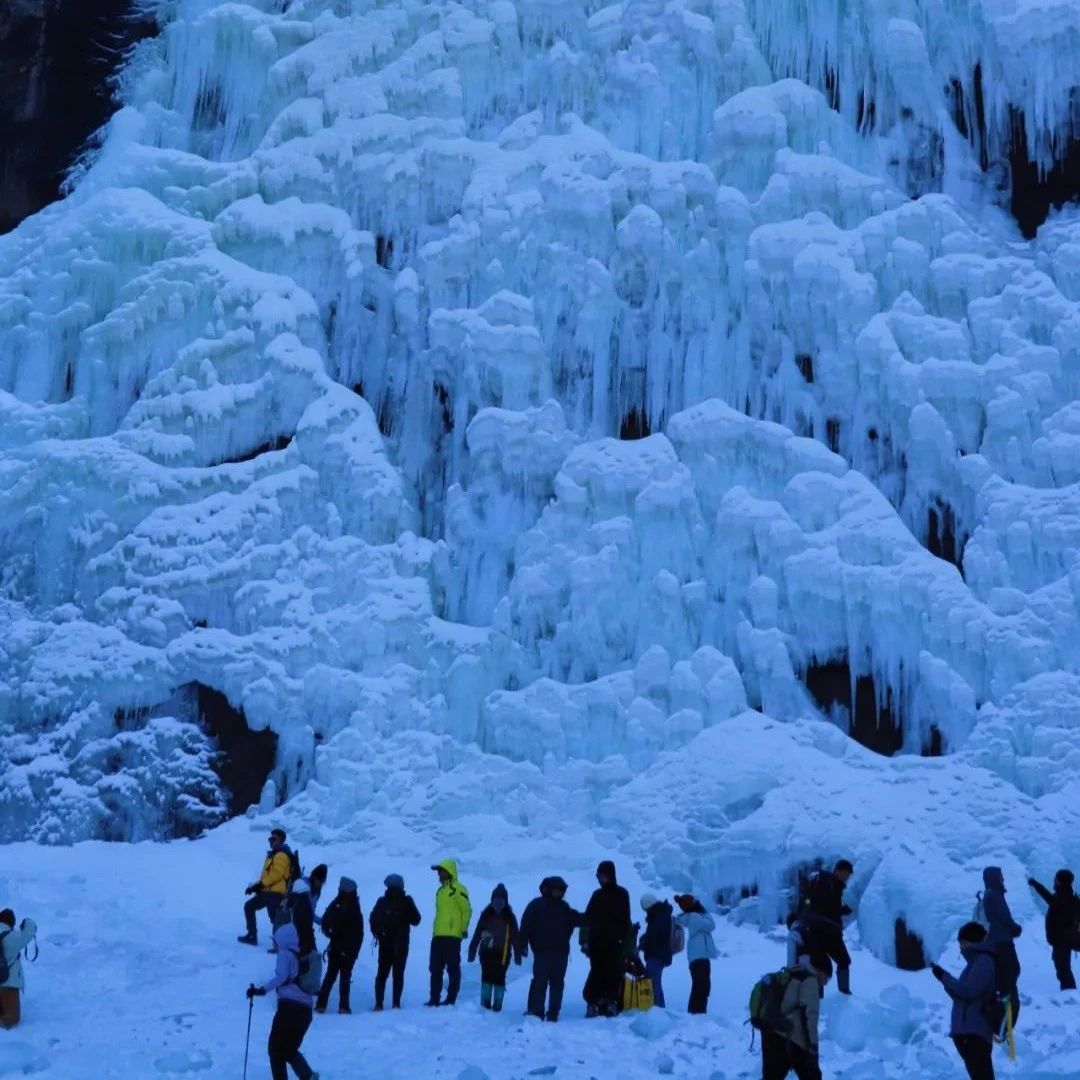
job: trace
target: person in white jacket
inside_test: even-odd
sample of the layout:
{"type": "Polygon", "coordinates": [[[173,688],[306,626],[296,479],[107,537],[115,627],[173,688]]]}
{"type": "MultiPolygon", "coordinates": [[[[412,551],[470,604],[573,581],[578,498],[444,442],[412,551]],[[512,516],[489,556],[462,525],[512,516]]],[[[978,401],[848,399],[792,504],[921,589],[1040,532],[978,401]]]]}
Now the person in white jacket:
{"type": "Polygon", "coordinates": [[[716,921],[705,910],[702,904],[691,894],[675,895],[675,901],[681,912],[674,918],[684,928],[686,939],[686,951],[692,983],[688,1007],[689,1014],[702,1014],[706,1012],[711,988],[711,961],[719,955],[712,936],[716,921]]]}
{"type": "Polygon", "coordinates": [[[3,962],[0,966],[0,1018],[0,1028],[11,1029],[19,1024],[21,1016],[20,995],[25,985],[22,961],[22,952],[36,937],[37,927],[32,919],[23,919],[17,930],[15,914],[11,909],[4,909],[0,914],[0,950],[2,950],[3,962]]]}

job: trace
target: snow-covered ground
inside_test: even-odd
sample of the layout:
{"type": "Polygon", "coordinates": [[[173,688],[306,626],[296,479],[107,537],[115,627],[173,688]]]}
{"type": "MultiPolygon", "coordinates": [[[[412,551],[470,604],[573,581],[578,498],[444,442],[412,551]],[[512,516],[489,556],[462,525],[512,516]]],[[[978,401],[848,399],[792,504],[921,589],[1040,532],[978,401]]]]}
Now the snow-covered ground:
{"type": "MultiPolygon", "coordinates": [[[[237,821],[198,841],[117,846],[93,842],[55,850],[22,843],[4,848],[0,892],[40,922],[40,958],[29,967],[24,1026],[0,1038],[0,1077],[36,1075],[53,1080],[100,1080],[173,1076],[240,1077],[247,1012],[244,987],[267,978],[273,963],[264,950],[240,946],[242,890],[258,867],[265,828],[237,821]]],[[[444,851],[400,858],[370,845],[338,844],[304,849],[305,861],[326,860],[333,885],[342,872],[358,877],[364,911],[369,910],[387,872],[401,872],[425,919],[413,937],[402,1012],[372,1013],[373,956],[365,945],[354,981],[354,1015],[337,1016],[335,997],[326,1016],[317,1017],[304,1048],[325,1080],[413,1077],[507,1080],[544,1075],[577,1079],[612,1075],[720,1080],[759,1075],[745,1022],[749,989],[759,974],[783,964],[782,939],[722,922],[709,1017],[689,1017],[684,1013],[689,985],[685,958],[679,957],[664,979],[671,1009],[586,1023],[580,993],[587,967],[574,949],[562,1022],[553,1026],[523,1018],[529,967],[511,967],[505,1012],[497,1016],[480,1011],[477,965],[466,965],[461,1001],[454,1010],[425,1010],[428,946],[435,880],[429,867],[444,851]]],[[[852,999],[828,993],[823,1012],[823,1066],[827,1076],[844,1080],[956,1077],[957,1065],[945,1033],[949,1005],[930,973],[901,973],[856,949],[852,999]]],[[[1025,994],[1017,1064],[1008,1067],[999,1051],[1001,1077],[1064,1080],[1077,1075],[1076,994],[1060,995],[1036,922],[1028,922],[1021,943],[1025,994]]],[[[539,877],[571,864],[569,900],[582,906],[595,884],[587,838],[575,847],[503,878],[461,867],[475,905],[502,879],[518,912],[535,893],[539,877]]],[[[249,1076],[266,1076],[265,1042],[273,1005],[256,1001],[249,1076]]],[[[623,877],[636,901],[645,886],[627,867],[623,877]]],[[[942,962],[959,967],[954,948],[942,962]]]]}

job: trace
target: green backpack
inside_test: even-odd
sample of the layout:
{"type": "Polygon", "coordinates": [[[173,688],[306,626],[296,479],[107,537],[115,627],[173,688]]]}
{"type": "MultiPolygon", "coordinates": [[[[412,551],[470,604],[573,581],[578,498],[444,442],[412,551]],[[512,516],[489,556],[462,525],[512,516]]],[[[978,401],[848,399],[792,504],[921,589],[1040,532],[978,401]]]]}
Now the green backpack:
{"type": "Polygon", "coordinates": [[[782,1005],[785,993],[792,979],[800,980],[812,977],[810,972],[795,970],[786,968],[765,975],[757,981],[752,989],[749,1001],[749,1022],[754,1029],[761,1031],[769,1031],[784,1035],[790,1031],[791,1021],[782,1014],[782,1005]]]}

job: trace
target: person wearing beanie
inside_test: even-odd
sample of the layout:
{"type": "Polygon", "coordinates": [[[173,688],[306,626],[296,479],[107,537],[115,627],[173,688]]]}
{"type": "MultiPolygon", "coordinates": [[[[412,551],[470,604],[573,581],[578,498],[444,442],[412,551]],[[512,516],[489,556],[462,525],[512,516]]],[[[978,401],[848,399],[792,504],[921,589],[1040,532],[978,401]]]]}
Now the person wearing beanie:
{"type": "Polygon", "coordinates": [[[1075,990],[1077,986],[1071,965],[1072,950],[1080,947],[1080,898],[1074,893],[1074,875],[1069,869],[1061,869],[1055,875],[1052,893],[1034,878],[1029,878],[1029,885],[1048,906],[1045,921],[1046,940],[1050,946],[1056,974],[1061,990],[1075,990]]]}
{"type": "Polygon", "coordinates": [[[666,1007],[662,981],[664,969],[672,964],[672,934],[673,910],[670,903],[659,900],[653,893],[645,893],[639,901],[646,917],[646,928],[639,941],[639,949],[644,959],[646,972],[652,984],[654,1005],[666,1007]]]}
{"type": "Polygon", "coordinates": [[[517,918],[509,904],[507,889],[501,882],[493,890],[490,903],[481,914],[468,950],[468,962],[475,962],[479,954],[481,971],[481,1007],[496,1012],[501,1011],[505,993],[506,975],[511,959],[519,966],[522,962],[522,949],[517,918]]]}
{"type": "Polygon", "coordinates": [[[994,1080],[992,1053],[997,1026],[1001,1018],[989,1013],[987,1002],[997,1001],[998,986],[996,949],[990,944],[986,929],[977,922],[968,922],[959,930],[958,940],[965,967],[960,976],[955,977],[935,963],[930,966],[931,973],[941,983],[952,1001],[950,1036],[972,1080],[994,1080]]]}
{"type": "Polygon", "coordinates": [[[711,961],[719,955],[712,936],[716,921],[705,910],[702,904],[692,894],[681,894],[674,898],[681,912],[675,918],[683,928],[686,936],[686,950],[691,978],[691,988],[688,1006],[689,1014],[704,1014],[707,1010],[708,999],[711,992],[711,961]]]}
{"type": "Polygon", "coordinates": [[[343,876],[340,880],[338,894],[326,908],[321,921],[322,932],[329,938],[326,973],[315,1004],[315,1013],[325,1013],[334,981],[339,978],[339,1014],[351,1013],[350,996],[352,973],[363,943],[364,922],[355,880],[343,876]]]}
{"type": "Polygon", "coordinates": [[[414,901],[406,892],[403,878],[397,874],[388,874],[384,882],[387,891],[375,903],[369,919],[369,928],[378,945],[377,972],[375,982],[375,1011],[383,1011],[387,978],[392,974],[392,1008],[400,1008],[404,982],[404,973],[409,950],[411,928],[420,924],[421,916],[414,901]]]}
{"type": "Polygon", "coordinates": [[[6,973],[0,980],[0,1028],[11,1029],[19,1024],[21,1017],[21,993],[25,986],[22,959],[22,951],[36,939],[37,925],[32,919],[24,918],[16,930],[16,916],[9,907],[0,912],[0,945],[6,973]]]}
{"type": "Polygon", "coordinates": [[[598,887],[593,893],[585,910],[580,945],[590,961],[590,971],[584,992],[587,1008],[586,1016],[590,1018],[601,1015],[611,1017],[621,1011],[624,973],[624,953],[627,942],[633,935],[629,895],[626,889],[618,884],[614,863],[608,859],[599,864],[596,874],[598,887]]]}
{"type": "Polygon", "coordinates": [[[549,1022],[558,1022],[563,997],[565,977],[569,961],[570,942],[574,928],[583,926],[583,915],[569,906],[565,898],[568,886],[561,877],[551,876],[543,879],[539,887],[540,894],[528,904],[522,916],[520,934],[523,956],[531,950],[533,957],[533,972],[528,995],[527,1014],[549,1022]]]}

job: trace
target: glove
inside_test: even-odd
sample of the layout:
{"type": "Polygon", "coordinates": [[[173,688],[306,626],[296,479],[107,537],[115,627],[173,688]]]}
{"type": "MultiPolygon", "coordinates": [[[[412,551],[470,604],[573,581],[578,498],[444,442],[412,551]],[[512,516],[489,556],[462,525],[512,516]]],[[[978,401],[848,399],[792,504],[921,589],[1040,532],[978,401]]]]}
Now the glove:
{"type": "Polygon", "coordinates": [[[264,988],[256,986],[252,984],[247,988],[246,997],[250,1000],[256,997],[265,996],[266,992],[264,988]]]}
{"type": "Polygon", "coordinates": [[[1033,889],[1037,883],[1035,878],[1028,878],[1028,883],[1033,889]]]}
{"type": "Polygon", "coordinates": [[[258,890],[260,886],[252,884],[248,886],[245,890],[245,895],[251,895],[255,894],[258,890]]]}
{"type": "Polygon", "coordinates": [[[945,973],[944,969],[936,963],[930,965],[930,969],[933,976],[941,982],[945,973]]]}

